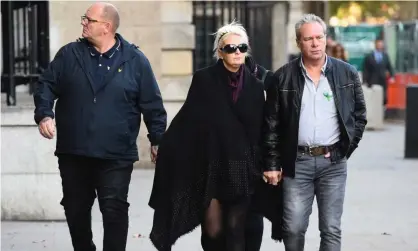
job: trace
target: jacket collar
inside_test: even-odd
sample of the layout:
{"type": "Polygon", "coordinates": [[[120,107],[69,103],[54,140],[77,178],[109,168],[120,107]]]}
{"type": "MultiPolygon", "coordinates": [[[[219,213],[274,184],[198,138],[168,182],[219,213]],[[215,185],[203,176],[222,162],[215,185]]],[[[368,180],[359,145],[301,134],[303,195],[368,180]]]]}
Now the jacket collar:
{"type": "MultiPolygon", "coordinates": [[[[135,56],[133,49],[137,47],[127,41],[118,33],[116,33],[115,36],[118,40],[117,45],[115,49],[121,50],[122,55],[120,61],[121,59],[121,63],[125,62],[135,56]]],[[[85,39],[81,39],[77,40],[82,43],[84,45],[82,46],[76,46],[75,49],[81,56],[90,56],[91,52],[89,48],[90,46],[89,42],[85,39]]]]}
{"type": "MultiPolygon", "coordinates": [[[[324,66],[322,67],[322,71],[325,73],[329,72],[332,69],[333,65],[333,58],[330,56],[326,55],[326,60],[324,66]]],[[[295,61],[302,72],[304,72],[306,70],[303,64],[302,57],[302,55],[296,59],[295,60],[295,61]]]]}
{"type": "Polygon", "coordinates": [[[135,53],[137,53],[133,50],[137,48],[134,44],[132,44],[127,41],[118,33],[116,33],[116,37],[121,41],[122,53],[122,57],[121,59],[122,63],[127,61],[133,57],[134,57],[135,53]]]}
{"type": "Polygon", "coordinates": [[[91,66],[92,62],[88,41],[85,39],[79,39],[77,45],[73,47],[73,50],[79,63],[84,71],[90,83],[93,92],[96,93],[106,85],[112,78],[114,74],[119,67],[121,65],[133,58],[135,55],[136,46],[126,41],[120,34],[116,33],[116,38],[120,41],[120,45],[121,55],[117,62],[115,62],[116,67],[112,67],[111,71],[107,73],[103,85],[101,85],[99,89],[94,83],[91,66]]]}
{"type": "Polygon", "coordinates": [[[117,53],[121,50],[121,42],[117,36],[115,37],[116,41],[114,45],[107,51],[103,53],[98,52],[94,46],[88,42],[89,46],[90,55],[93,56],[93,57],[101,54],[102,55],[105,57],[110,59],[111,58],[117,53]]]}

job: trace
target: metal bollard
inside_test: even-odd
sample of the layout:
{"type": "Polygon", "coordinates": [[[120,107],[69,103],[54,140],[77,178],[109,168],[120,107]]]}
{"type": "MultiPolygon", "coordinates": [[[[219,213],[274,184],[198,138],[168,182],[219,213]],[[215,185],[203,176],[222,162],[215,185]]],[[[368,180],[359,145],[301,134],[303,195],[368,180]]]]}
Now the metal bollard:
{"type": "Polygon", "coordinates": [[[417,114],[418,108],[418,84],[409,84],[406,89],[406,107],[405,130],[405,158],[418,158],[418,118],[417,114]]]}

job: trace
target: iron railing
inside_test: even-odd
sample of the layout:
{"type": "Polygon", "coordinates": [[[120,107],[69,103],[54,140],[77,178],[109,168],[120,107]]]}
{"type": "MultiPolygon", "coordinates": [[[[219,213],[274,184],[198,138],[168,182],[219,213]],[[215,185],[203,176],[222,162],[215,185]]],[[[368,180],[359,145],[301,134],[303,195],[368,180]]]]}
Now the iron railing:
{"type": "Polygon", "coordinates": [[[21,85],[29,85],[31,94],[35,84],[39,76],[48,65],[50,59],[49,50],[49,13],[47,1],[1,1],[2,27],[3,66],[1,78],[1,89],[2,93],[6,93],[7,101],[7,105],[12,106],[16,105],[16,86],[21,85]]]}
{"type": "Polygon", "coordinates": [[[270,70],[272,66],[272,6],[276,3],[271,1],[195,1],[193,4],[193,22],[196,32],[196,42],[193,57],[193,64],[194,71],[198,69],[206,67],[214,63],[213,50],[213,44],[214,38],[213,33],[222,26],[235,20],[241,23],[246,28],[250,41],[250,45],[252,49],[252,55],[256,62],[270,70]]]}
{"type": "Polygon", "coordinates": [[[401,22],[394,24],[396,27],[397,38],[396,40],[397,44],[396,49],[397,49],[396,54],[395,67],[398,72],[418,73],[418,20],[407,22],[401,22]]]}

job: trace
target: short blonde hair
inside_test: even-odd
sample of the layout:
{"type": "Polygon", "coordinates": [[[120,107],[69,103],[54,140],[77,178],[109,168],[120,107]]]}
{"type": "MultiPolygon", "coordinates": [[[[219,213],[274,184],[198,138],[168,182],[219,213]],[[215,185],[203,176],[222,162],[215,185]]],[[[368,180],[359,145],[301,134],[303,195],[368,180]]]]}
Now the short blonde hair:
{"type": "Polygon", "coordinates": [[[220,28],[213,34],[215,38],[213,46],[214,58],[219,59],[219,56],[218,51],[220,47],[223,42],[230,34],[234,34],[239,36],[243,39],[245,44],[247,44],[249,49],[246,54],[246,56],[249,55],[250,48],[249,43],[249,39],[246,31],[244,27],[238,22],[234,20],[232,23],[225,25],[220,28]]]}

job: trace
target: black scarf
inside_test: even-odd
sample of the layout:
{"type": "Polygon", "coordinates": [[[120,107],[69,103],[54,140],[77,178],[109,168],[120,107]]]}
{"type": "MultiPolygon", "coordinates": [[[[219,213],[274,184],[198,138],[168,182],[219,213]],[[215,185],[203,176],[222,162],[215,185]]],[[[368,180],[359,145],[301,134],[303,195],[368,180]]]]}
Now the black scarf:
{"type": "Polygon", "coordinates": [[[237,72],[231,72],[224,67],[222,60],[219,60],[217,63],[222,65],[227,73],[227,74],[229,77],[229,84],[231,88],[232,93],[232,97],[233,103],[237,103],[236,102],[243,88],[244,76],[244,65],[241,65],[241,66],[237,72]]]}

